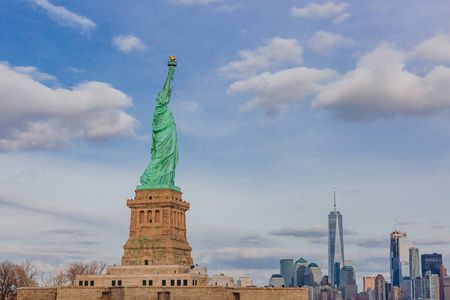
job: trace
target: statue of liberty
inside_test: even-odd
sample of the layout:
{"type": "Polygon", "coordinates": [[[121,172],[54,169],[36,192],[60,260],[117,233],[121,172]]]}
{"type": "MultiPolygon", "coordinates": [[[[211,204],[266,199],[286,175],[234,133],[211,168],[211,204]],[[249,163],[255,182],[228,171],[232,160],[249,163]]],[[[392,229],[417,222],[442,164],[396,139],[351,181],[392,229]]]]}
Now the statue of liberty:
{"type": "Polygon", "coordinates": [[[176,64],[175,57],[171,56],[168,63],[169,69],[168,75],[162,90],[158,95],[152,122],[152,134],[151,161],[145,171],[140,178],[141,185],[136,187],[138,190],[147,189],[162,189],[167,188],[180,191],[180,188],[174,185],[175,173],[175,168],[178,161],[178,153],[176,125],[172,114],[167,106],[170,100],[172,89],[169,84],[173,79],[176,64]]]}

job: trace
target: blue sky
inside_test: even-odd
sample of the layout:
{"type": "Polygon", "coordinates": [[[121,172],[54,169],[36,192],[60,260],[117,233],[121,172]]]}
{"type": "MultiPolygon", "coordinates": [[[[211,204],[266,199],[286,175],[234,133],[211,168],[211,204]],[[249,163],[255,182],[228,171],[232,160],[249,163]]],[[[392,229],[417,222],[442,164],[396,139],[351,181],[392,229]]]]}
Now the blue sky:
{"type": "Polygon", "coordinates": [[[75,260],[105,259],[110,264],[119,263],[128,234],[129,212],[125,200],[134,197],[134,190],[150,158],[151,120],[155,99],[166,77],[168,55],[176,55],[178,63],[170,108],[177,124],[180,156],[176,179],[192,209],[187,214],[188,236],[196,263],[206,266],[213,276],[219,267],[231,276],[251,276],[259,286],[267,284],[271,274],[278,272],[280,258],[303,258],[320,266],[325,276],[327,265],[327,214],[332,210],[334,188],[345,226],[345,258],[355,260],[357,276],[383,274],[388,277],[388,239],[397,218],[397,228],[408,233],[421,253],[443,252],[445,265],[450,255],[448,204],[450,192],[450,97],[450,4],[443,1],[266,1],[196,0],[116,1],[9,0],[0,2],[0,259],[33,259],[48,271],[75,260]]]}

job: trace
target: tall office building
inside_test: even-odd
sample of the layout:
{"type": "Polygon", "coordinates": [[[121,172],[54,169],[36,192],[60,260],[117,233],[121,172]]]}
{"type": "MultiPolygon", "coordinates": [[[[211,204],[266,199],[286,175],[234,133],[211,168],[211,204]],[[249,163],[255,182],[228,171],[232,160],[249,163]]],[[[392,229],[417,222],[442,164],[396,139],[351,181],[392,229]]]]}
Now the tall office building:
{"type": "Polygon", "coordinates": [[[419,252],[418,248],[412,247],[409,250],[409,258],[410,276],[411,280],[420,277],[420,264],[419,266],[420,261],[419,256],[419,252]]]}
{"type": "Polygon", "coordinates": [[[447,276],[443,278],[443,297],[445,300],[450,299],[450,277],[447,276]]]}
{"type": "Polygon", "coordinates": [[[334,192],[334,210],[328,216],[329,231],[328,246],[328,275],[330,279],[331,285],[333,287],[339,286],[339,281],[340,269],[344,267],[344,252],[343,229],[343,225],[342,216],[339,211],[336,210],[336,196],[334,192]]]}
{"type": "Polygon", "coordinates": [[[403,280],[403,284],[401,290],[402,299],[413,299],[413,281],[408,277],[404,277],[403,280]]]}
{"type": "Polygon", "coordinates": [[[425,299],[426,297],[426,278],[422,277],[412,280],[413,286],[412,285],[413,295],[413,299],[425,299]]]}
{"type": "Polygon", "coordinates": [[[319,286],[322,278],[322,274],[321,270],[318,266],[318,265],[314,263],[310,263],[306,269],[303,276],[304,280],[304,285],[311,286],[319,286]]]}
{"type": "Polygon", "coordinates": [[[428,270],[426,273],[426,298],[432,300],[438,300],[440,299],[439,292],[439,276],[436,274],[432,274],[432,270],[428,270]]]}
{"type": "MultiPolygon", "coordinates": [[[[440,267],[439,280],[439,292],[440,300],[445,300],[444,295],[444,278],[447,277],[447,269],[443,266],[445,265],[441,265],[440,267]]],[[[448,299],[450,299],[449,297],[448,299]]]]}
{"type": "Polygon", "coordinates": [[[380,273],[376,278],[375,281],[375,300],[386,300],[386,282],[384,278],[380,273]]]}
{"type": "Polygon", "coordinates": [[[363,282],[364,292],[373,291],[375,287],[375,277],[373,276],[364,276],[363,278],[363,282]]]}
{"type": "Polygon", "coordinates": [[[343,299],[352,299],[352,297],[358,293],[356,282],[356,276],[355,271],[352,266],[344,266],[340,271],[340,283],[339,288],[343,293],[343,299]]]}
{"type": "Polygon", "coordinates": [[[432,253],[434,254],[422,254],[421,256],[422,274],[425,278],[427,270],[430,270],[432,274],[434,274],[439,275],[440,271],[440,265],[442,265],[442,254],[432,253]]]}
{"type": "Polygon", "coordinates": [[[285,283],[285,287],[293,286],[293,271],[294,267],[293,263],[293,259],[283,259],[281,260],[280,261],[280,273],[283,278],[285,283]]]}
{"type": "Polygon", "coordinates": [[[410,254],[409,249],[413,247],[412,239],[407,238],[406,233],[399,232],[395,229],[390,235],[390,274],[391,282],[392,286],[397,286],[401,287],[402,282],[404,277],[410,277],[410,273],[409,258],[410,254]]]}
{"type": "MultiPolygon", "coordinates": [[[[390,295],[389,299],[392,300],[398,300],[402,299],[402,296],[400,288],[396,286],[394,286],[391,288],[390,295]]],[[[408,299],[410,298],[406,298],[404,299],[408,299]]]]}
{"type": "Polygon", "coordinates": [[[304,280],[304,274],[308,265],[308,263],[305,259],[301,258],[295,263],[294,268],[294,286],[301,286],[305,285],[304,280]]]}

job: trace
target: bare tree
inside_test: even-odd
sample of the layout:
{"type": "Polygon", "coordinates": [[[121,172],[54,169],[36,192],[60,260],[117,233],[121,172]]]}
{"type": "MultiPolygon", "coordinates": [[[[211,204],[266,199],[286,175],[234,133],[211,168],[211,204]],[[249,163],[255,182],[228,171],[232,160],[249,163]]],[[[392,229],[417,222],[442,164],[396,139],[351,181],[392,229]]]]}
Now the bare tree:
{"type": "Polygon", "coordinates": [[[28,260],[23,260],[20,265],[16,265],[17,287],[35,287],[39,285],[39,280],[42,279],[43,275],[43,271],[37,266],[30,261],[28,260]]]}
{"type": "Polygon", "coordinates": [[[61,269],[53,272],[44,280],[44,285],[49,286],[76,285],[76,275],[93,274],[100,274],[104,271],[106,267],[106,263],[102,261],[92,261],[91,263],[79,262],[74,262],[69,264],[65,266],[61,269]]]}
{"type": "Polygon", "coordinates": [[[17,288],[23,287],[27,287],[38,286],[38,281],[42,276],[43,272],[41,271],[39,267],[27,260],[24,260],[21,264],[17,264],[10,261],[6,261],[0,262],[0,300],[4,300],[6,299],[11,300],[16,299],[17,293],[17,288]]]}
{"type": "Polygon", "coordinates": [[[59,269],[52,272],[48,277],[43,280],[43,285],[46,287],[51,287],[64,286],[69,285],[66,275],[63,269],[59,269]]]}
{"type": "Polygon", "coordinates": [[[72,286],[75,285],[76,279],[76,275],[86,274],[87,268],[88,268],[86,263],[80,262],[74,262],[64,267],[64,271],[68,284],[72,286]]]}
{"type": "Polygon", "coordinates": [[[15,299],[16,287],[17,283],[16,282],[15,270],[17,265],[10,261],[4,261],[0,263],[0,300],[12,299],[10,298],[15,299]]]}
{"type": "Polygon", "coordinates": [[[88,264],[87,273],[85,274],[101,274],[106,268],[106,262],[102,261],[95,261],[95,260],[88,264]]]}

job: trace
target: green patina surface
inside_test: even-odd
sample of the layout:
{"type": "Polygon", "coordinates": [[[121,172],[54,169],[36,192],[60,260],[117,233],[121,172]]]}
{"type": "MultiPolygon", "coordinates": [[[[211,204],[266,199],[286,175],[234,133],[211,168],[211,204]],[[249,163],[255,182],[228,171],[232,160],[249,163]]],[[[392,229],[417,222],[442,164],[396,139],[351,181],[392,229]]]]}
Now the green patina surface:
{"type": "Polygon", "coordinates": [[[181,191],[180,187],[176,186],[173,184],[156,184],[148,183],[144,185],[139,185],[137,186],[137,190],[142,190],[161,189],[170,189],[175,190],[181,192],[181,191]]]}
{"type": "Polygon", "coordinates": [[[142,175],[140,179],[141,185],[137,186],[137,190],[150,189],[157,189],[166,188],[181,191],[180,188],[174,185],[175,173],[175,168],[178,161],[178,151],[176,125],[172,114],[167,106],[170,101],[172,91],[170,84],[174,77],[175,66],[177,65],[176,61],[168,61],[169,71],[163,89],[158,95],[152,122],[152,136],[151,161],[142,175]]]}

